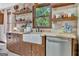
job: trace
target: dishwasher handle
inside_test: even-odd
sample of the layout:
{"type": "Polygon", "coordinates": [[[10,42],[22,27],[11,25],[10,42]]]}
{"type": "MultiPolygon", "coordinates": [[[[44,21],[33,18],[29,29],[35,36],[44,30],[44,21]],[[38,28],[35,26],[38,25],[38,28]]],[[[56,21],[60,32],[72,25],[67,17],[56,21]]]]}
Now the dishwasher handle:
{"type": "Polygon", "coordinates": [[[48,42],[52,42],[59,43],[64,43],[68,41],[69,40],[63,40],[65,39],[62,40],[61,38],[61,40],[57,38],[56,40],[54,39],[47,39],[48,42]]]}

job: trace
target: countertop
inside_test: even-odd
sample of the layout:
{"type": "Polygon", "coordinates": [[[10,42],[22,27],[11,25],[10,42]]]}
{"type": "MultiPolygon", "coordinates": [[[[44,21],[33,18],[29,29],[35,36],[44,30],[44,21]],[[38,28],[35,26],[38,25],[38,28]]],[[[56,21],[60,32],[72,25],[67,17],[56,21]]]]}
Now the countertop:
{"type": "Polygon", "coordinates": [[[17,32],[13,31],[15,32],[10,31],[10,32],[7,33],[19,34],[24,34],[21,32],[17,32]]]}
{"type": "Polygon", "coordinates": [[[46,36],[50,36],[59,37],[68,38],[72,38],[76,39],[77,37],[77,35],[75,34],[70,33],[72,34],[69,33],[46,33],[46,36]]]}
{"type": "Polygon", "coordinates": [[[48,32],[34,32],[28,33],[16,32],[7,32],[9,33],[22,34],[22,35],[25,34],[40,34],[42,36],[48,36],[59,37],[68,38],[72,38],[76,39],[77,37],[77,35],[76,34],[68,33],[60,33],[48,32]]]}

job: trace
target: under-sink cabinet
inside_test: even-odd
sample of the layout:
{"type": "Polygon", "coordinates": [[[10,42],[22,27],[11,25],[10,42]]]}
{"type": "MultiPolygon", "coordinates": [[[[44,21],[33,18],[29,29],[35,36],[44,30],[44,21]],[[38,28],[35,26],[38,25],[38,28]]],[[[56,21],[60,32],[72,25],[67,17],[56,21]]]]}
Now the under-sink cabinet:
{"type": "MultiPolygon", "coordinates": [[[[45,40],[45,36],[43,36],[41,37],[42,43],[41,44],[37,42],[34,42],[32,39],[33,43],[30,41],[29,43],[28,39],[29,41],[29,38],[25,38],[28,37],[32,37],[30,36],[25,35],[26,37],[23,37],[23,34],[12,33],[8,33],[7,36],[7,49],[14,53],[18,54],[22,56],[45,56],[46,52],[45,54],[45,50],[46,44],[45,46],[46,41],[45,40]],[[22,40],[25,39],[27,40],[22,40]],[[37,43],[38,43],[38,44],[37,45],[37,43]]],[[[35,39],[34,37],[35,41],[37,39],[39,42],[38,38],[35,39]]]]}
{"type": "Polygon", "coordinates": [[[22,35],[21,34],[19,35],[12,33],[8,33],[7,38],[7,49],[15,53],[22,55],[22,35]]]}

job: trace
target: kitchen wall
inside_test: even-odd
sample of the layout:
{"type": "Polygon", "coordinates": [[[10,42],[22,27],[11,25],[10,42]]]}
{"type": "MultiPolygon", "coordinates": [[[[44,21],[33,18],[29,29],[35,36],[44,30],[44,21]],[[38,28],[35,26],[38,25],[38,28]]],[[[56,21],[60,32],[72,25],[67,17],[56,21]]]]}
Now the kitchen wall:
{"type": "MultiPolygon", "coordinates": [[[[9,28],[8,26],[7,31],[13,31],[15,26],[15,14],[14,16],[13,12],[15,12],[14,7],[15,6],[12,7],[7,11],[12,13],[10,15],[7,16],[9,16],[8,21],[8,22],[9,28]]],[[[16,14],[16,19],[17,19],[21,18],[25,16],[26,18],[24,19],[28,20],[28,19],[32,20],[32,12],[31,14],[27,13],[27,14],[22,15],[24,16],[21,15],[17,16],[16,14]]],[[[21,3],[17,4],[19,5],[19,9],[17,10],[19,10],[25,7],[29,6],[30,9],[32,9],[32,4],[30,3],[26,4],[28,3],[25,4],[21,3]]],[[[16,27],[19,28],[21,28],[19,27],[23,24],[16,24],[16,27]]]]}
{"type": "Polygon", "coordinates": [[[2,11],[0,12],[4,13],[4,20],[5,20],[3,24],[0,24],[0,41],[2,41],[6,42],[6,24],[7,18],[6,11],[2,11]]]}
{"type": "MultiPolygon", "coordinates": [[[[68,23],[72,25],[72,33],[76,34],[77,26],[77,21],[60,21],[56,22],[56,23],[52,21],[52,28],[49,29],[45,28],[41,28],[41,30],[44,30],[46,32],[52,32],[63,33],[64,32],[63,28],[65,23],[68,23]]],[[[69,13],[73,14],[72,13],[76,16],[77,16],[77,6],[75,5],[69,5],[71,6],[67,6],[56,8],[52,8],[52,18],[53,16],[53,15],[57,14],[66,13],[68,14],[69,13]]]]}
{"type": "MultiPolygon", "coordinates": [[[[77,15],[77,6],[75,5],[71,5],[69,6],[62,7],[56,8],[52,8],[52,16],[55,15],[59,15],[60,13],[60,15],[64,13],[68,13],[66,14],[71,13],[72,14],[73,13],[76,17],[77,15]]],[[[77,27],[77,21],[58,21],[58,22],[53,24],[52,22],[52,26],[53,25],[52,31],[59,32],[64,32],[63,27],[65,23],[68,23],[72,25],[72,30],[73,28],[72,33],[76,33],[77,27]],[[59,25],[60,25],[60,26],[59,27],[59,25]],[[55,28],[55,29],[54,30],[54,28],[55,28]]],[[[63,20],[64,20],[64,19],[63,18],[63,20]]]]}
{"type": "Polygon", "coordinates": [[[5,41],[4,38],[4,25],[0,25],[0,41],[5,41]]]}
{"type": "MultiPolygon", "coordinates": [[[[15,24],[14,22],[15,22],[15,16],[12,14],[14,12],[14,7],[12,7],[7,10],[7,9],[4,10],[5,16],[4,16],[5,22],[4,22],[4,25],[5,27],[4,27],[4,32],[6,33],[7,31],[13,31],[13,28],[14,28],[15,24]],[[11,12],[11,14],[10,15],[7,15],[7,12],[11,12]],[[6,17],[9,16],[9,18],[6,17]]],[[[67,6],[67,7],[62,7],[55,9],[52,8],[52,16],[53,14],[61,13],[61,12],[67,12],[67,13],[71,13],[74,12],[75,14],[78,13],[76,12],[77,11],[77,7],[72,5],[71,6],[67,6]]],[[[52,22],[52,28],[51,29],[41,28],[41,30],[44,30],[45,32],[51,32],[52,31],[52,32],[59,32],[59,31],[62,32],[62,29],[60,27],[62,27],[66,21],[67,22],[66,20],[65,22],[57,22],[57,23],[54,23],[52,22]],[[61,26],[59,27],[59,25],[61,26]]],[[[24,6],[26,7],[29,6],[32,9],[32,6],[33,4],[30,3],[30,4],[28,3],[28,4],[26,3],[26,4],[21,4],[21,3],[19,4],[19,9],[23,8],[24,6]]],[[[73,31],[74,33],[76,33],[76,22],[73,22],[73,21],[70,22],[72,24],[74,25],[74,30],[73,31]]],[[[28,14],[28,16],[26,16],[26,18],[30,18],[31,20],[34,20],[32,19],[32,15],[28,14]]],[[[35,29],[32,29],[35,30],[35,29]]],[[[19,26],[17,25],[17,26],[19,26]]],[[[79,8],[79,7],[78,7],[79,8]]],[[[69,22],[69,21],[68,21],[69,22]]],[[[5,34],[6,35],[6,34],[5,34]]],[[[79,35],[79,34],[78,35],[79,35]]]]}
{"type": "MultiPolygon", "coordinates": [[[[77,11],[76,13],[77,9],[77,7],[73,5],[69,6],[63,7],[53,9],[52,7],[52,17],[54,13],[55,14],[59,14],[64,12],[65,13],[74,13],[76,16],[77,11]]],[[[52,28],[48,29],[46,28],[41,29],[43,28],[40,29],[46,32],[52,32],[50,31],[54,32],[56,31],[54,30],[58,30],[56,32],[61,31],[62,31],[61,28],[56,29],[54,28],[53,27],[57,27],[58,27],[59,23],[61,26],[59,27],[62,27],[63,26],[65,22],[63,23],[61,22],[63,21],[59,22],[58,22],[54,24],[52,21],[52,27],[52,28]],[[58,25],[57,26],[57,24],[58,24],[58,25]]],[[[10,27],[9,27],[8,31],[13,31],[13,27],[16,25],[14,25],[15,23],[14,22],[15,18],[13,14],[12,13],[9,17],[9,21],[8,19],[9,23],[10,27]]],[[[27,6],[30,7],[31,10],[33,5],[34,4],[28,3],[24,4],[19,4],[19,9],[23,8],[24,6],[27,7],[27,6]]],[[[32,14],[30,14],[28,13],[26,17],[26,19],[29,18],[32,20],[34,20],[32,18],[32,14]]],[[[8,12],[14,12],[14,8],[12,6],[9,11],[8,9],[8,12]]],[[[69,22],[75,26],[72,27],[76,27],[76,22],[75,22],[71,21],[73,22],[69,22]]],[[[21,24],[17,24],[18,29],[19,27],[19,25],[21,24]]],[[[73,32],[76,32],[76,29],[74,29],[73,32]]],[[[34,30],[37,28],[33,29],[34,30]]],[[[19,18],[18,16],[17,18],[19,18]]]]}
{"type": "Polygon", "coordinates": [[[9,9],[11,5],[15,5],[13,4],[8,3],[10,4],[6,3],[4,3],[4,6],[3,5],[3,4],[0,4],[1,7],[0,8],[2,9],[1,12],[4,13],[4,23],[2,24],[0,24],[0,41],[2,41],[6,42],[6,38],[7,28],[7,9],[9,9]],[[3,7],[2,7],[2,6],[3,6],[3,7]]]}
{"type": "Polygon", "coordinates": [[[7,10],[12,7],[9,7],[10,4],[7,4],[4,9],[2,8],[1,12],[4,13],[4,23],[3,24],[0,24],[0,41],[3,41],[6,42],[6,33],[7,33],[8,24],[7,24],[8,18],[7,18],[7,10]],[[8,6],[6,7],[6,6],[8,6]],[[8,8],[7,7],[8,7],[8,8]]]}

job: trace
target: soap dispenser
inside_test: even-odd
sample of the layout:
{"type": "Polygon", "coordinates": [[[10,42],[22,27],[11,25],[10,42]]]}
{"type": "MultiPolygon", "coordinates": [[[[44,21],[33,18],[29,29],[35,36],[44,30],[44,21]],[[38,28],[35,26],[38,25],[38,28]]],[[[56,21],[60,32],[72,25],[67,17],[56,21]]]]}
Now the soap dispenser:
{"type": "Polygon", "coordinates": [[[56,28],[55,30],[55,24],[52,24],[52,32],[55,32],[56,28]]]}

